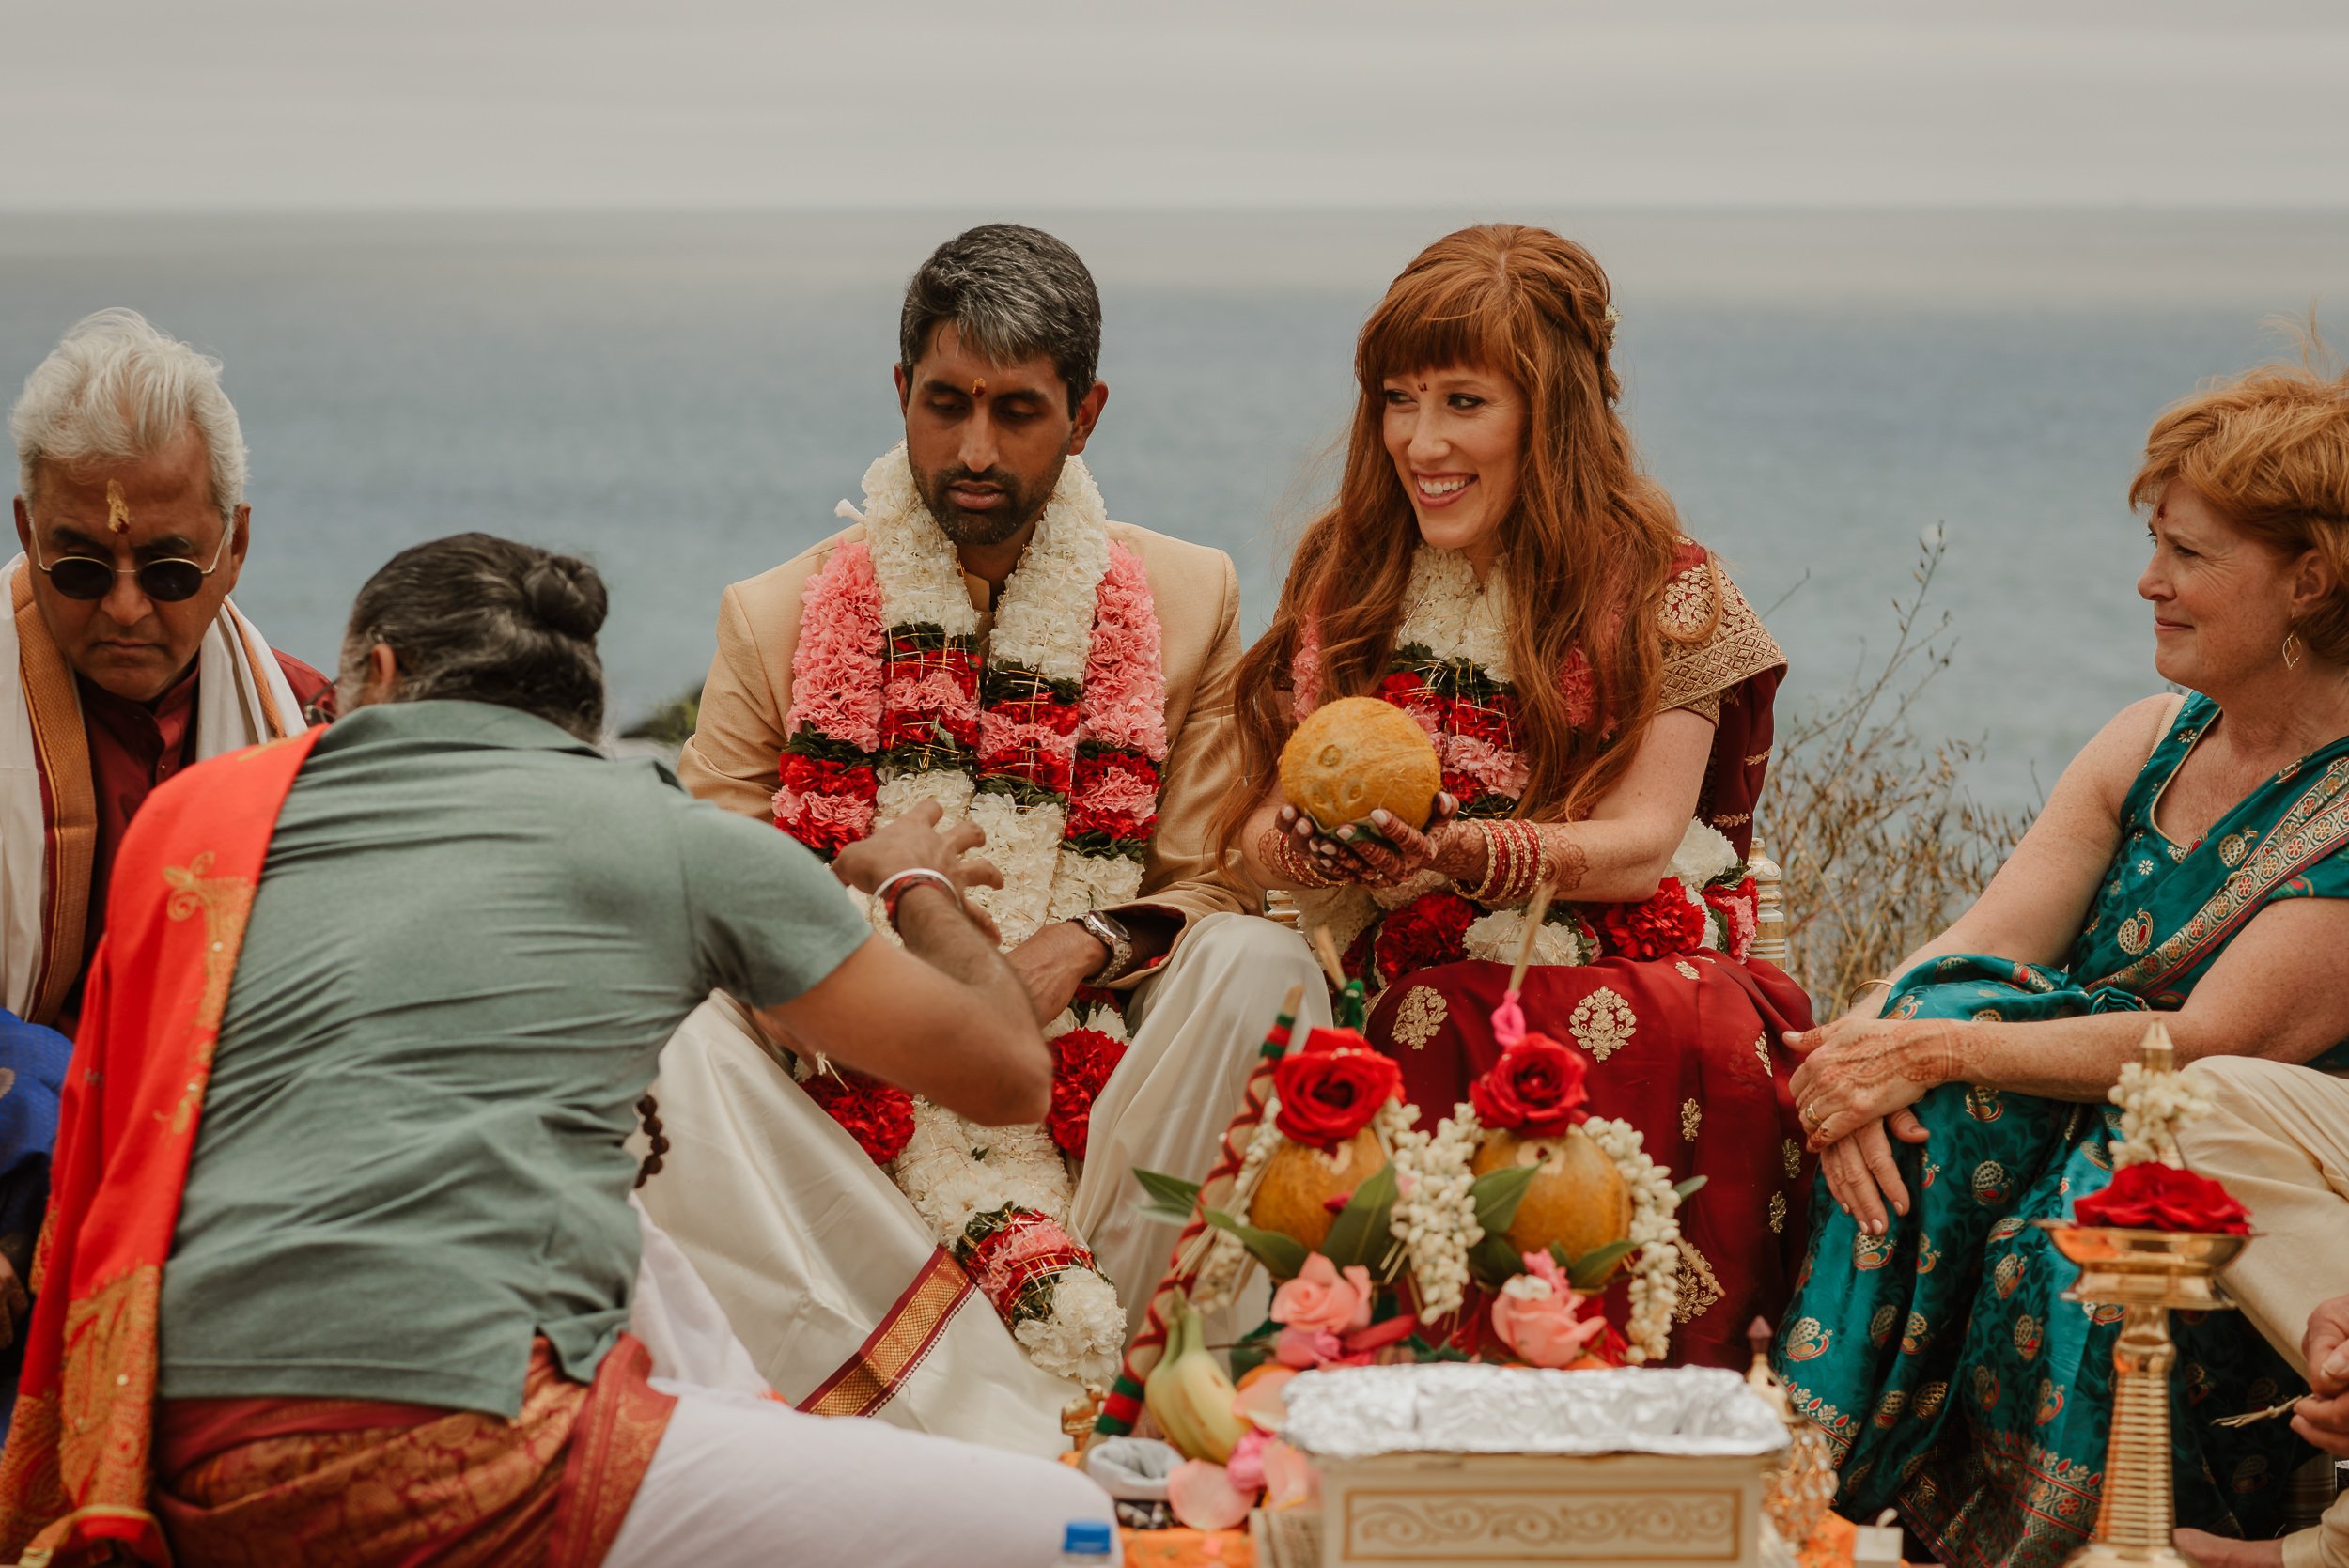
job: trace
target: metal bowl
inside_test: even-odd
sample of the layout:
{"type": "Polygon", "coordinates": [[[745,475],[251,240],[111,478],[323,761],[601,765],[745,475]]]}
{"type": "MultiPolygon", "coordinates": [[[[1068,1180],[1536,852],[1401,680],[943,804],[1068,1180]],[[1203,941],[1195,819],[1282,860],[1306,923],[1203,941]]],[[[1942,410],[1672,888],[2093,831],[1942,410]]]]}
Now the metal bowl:
{"type": "Polygon", "coordinates": [[[2033,1221],[2066,1259],[2078,1266],[2081,1274],[2064,1298],[2068,1300],[2205,1310],[2232,1308],[2215,1275],[2239,1253],[2252,1234],[2186,1232],[2082,1225],[2067,1220],[2044,1219],[2033,1221]]]}

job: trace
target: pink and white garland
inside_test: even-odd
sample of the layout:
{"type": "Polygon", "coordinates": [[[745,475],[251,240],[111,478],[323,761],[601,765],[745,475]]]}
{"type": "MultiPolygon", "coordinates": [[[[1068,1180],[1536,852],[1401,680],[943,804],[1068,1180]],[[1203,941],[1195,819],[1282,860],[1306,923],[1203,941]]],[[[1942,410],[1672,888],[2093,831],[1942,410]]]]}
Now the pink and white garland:
{"type": "MultiPolygon", "coordinates": [[[[863,511],[842,502],[841,514],[863,522],[865,540],[843,543],[806,587],[774,811],[778,826],[828,858],[927,799],[941,805],[943,820],[976,823],[1006,885],[972,894],[1014,947],[1049,924],[1130,900],[1139,891],[1167,753],[1159,627],[1143,562],[1109,536],[1101,497],[1081,459],[1069,458],[1020,563],[1003,588],[985,658],[960,561],[919,497],[902,443],[867,469],[863,511]]],[[[1055,1128],[979,1129],[917,1098],[912,1137],[889,1169],[943,1246],[971,1245],[972,1224],[1003,1214],[1030,1240],[1066,1223],[1074,1183],[1066,1161],[1084,1120],[1068,1102],[1098,1092],[1102,1054],[1119,1048],[1125,1032],[1112,1006],[1095,1004],[1086,1019],[1066,1011],[1046,1032],[1097,1032],[1087,1050],[1058,1053],[1091,1069],[1056,1098],[1055,1128]]],[[[1124,1315],[1078,1239],[1069,1236],[1057,1274],[1022,1283],[1018,1317],[998,1302],[1031,1358],[1047,1370],[1098,1387],[1115,1373],[1123,1347],[1124,1315]]],[[[867,908],[877,929],[890,935],[878,908],[867,908]]]]}

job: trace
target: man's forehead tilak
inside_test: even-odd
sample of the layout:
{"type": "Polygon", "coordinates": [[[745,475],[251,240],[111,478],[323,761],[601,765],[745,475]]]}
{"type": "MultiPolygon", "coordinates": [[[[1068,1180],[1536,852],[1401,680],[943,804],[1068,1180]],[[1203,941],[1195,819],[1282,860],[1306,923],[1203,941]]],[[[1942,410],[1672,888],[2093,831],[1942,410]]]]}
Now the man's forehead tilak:
{"type": "Polygon", "coordinates": [[[106,485],[107,513],[107,529],[110,534],[119,536],[127,532],[132,524],[132,517],[127,500],[118,480],[109,479],[106,485]]]}

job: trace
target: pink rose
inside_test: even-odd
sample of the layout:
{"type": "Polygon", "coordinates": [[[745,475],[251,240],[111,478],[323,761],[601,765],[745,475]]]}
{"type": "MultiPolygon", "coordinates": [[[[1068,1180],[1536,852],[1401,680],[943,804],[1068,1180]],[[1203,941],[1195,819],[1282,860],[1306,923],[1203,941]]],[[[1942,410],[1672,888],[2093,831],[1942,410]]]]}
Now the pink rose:
{"type": "Polygon", "coordinates": [[[1273,1438],[1271,1432],[1260,1428],[1250,1431],[1241,1437],[1226,1464],[1227,1479],[1244,1495],[1252,1496],[1262,1491],[1266,1483],[1261,1452],[1273,1438]]]}
{"type": "Polygon", "coordinates": [[[1291,1328],[1342,1334],[1369,1325],[1373,1289],[1366,1267],[1351,1265],[1341,1273],[1325,1254],[1310,1253],[1299,1276],[1280,1285],[1271,1306],[1270,1318],[1291,1328]]]}
{"type": "Polygon", "coordinates": [[[1311,1370],[1340,1360],[1344,1355],[1344,1347],[1337,1335],[1328,1331],[1285,1327],[1275,1341],[1274,1358],[1284,1367],[1299,1370],[1311,1370]]]}
{"type": "Polygon", "coordinates": [[[1495,1334],[1516,1354],[1535,1367],[1564,1368],[1581,1358],[1586,1344],[1605,1330],[1605,1318],[1595,1308],[1587,1317],[1579,1315],[1587,1298],[1574,1291],[1548,1251],[1523,1253],[1526,1273],[1509,1280],[1493,1299],[1492,1319],[1495,1334]]]}

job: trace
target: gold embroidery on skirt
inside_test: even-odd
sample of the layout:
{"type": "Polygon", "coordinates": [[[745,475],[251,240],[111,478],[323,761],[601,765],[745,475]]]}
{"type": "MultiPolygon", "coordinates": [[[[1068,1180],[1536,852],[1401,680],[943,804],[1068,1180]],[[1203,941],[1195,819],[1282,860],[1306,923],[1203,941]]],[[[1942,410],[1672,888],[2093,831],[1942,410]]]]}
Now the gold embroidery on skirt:
{"type": "Polygon", "coordinates": [[[1703,1108],[1696,1099],[1685,1099],[1680,1109],[1681,1138],[1684,1142],[1692,1142],[1696,1141],[1702,1125],[1703,1108]]]}
{"type": "Polygon", "coordinates": [[[1675,1324],[1685,1325],[1702,1315],[1719,1301],[1725,1294],[1717,1275],[1700,1250],[1684,1237],[1681,1246],[1682,1269],[1679,1278],[1678,1295],[1672,1313],[1675,1324]]]}
{"type": "Polygon", "coordinates": [[[1394,1038],[1415,1049],[1423,1048],[1448,1019],[1448,1002],[1441,993],[1426,986],[1414,986],[1405,995],[1395,1016],[1392,1030],[1394,1038]]]}
{"type": "Polygon", "coordinates": [[[1636,1015],[1630,1003],[1615,991],[1603,986],[1590,993],[1576,1005],[1569,1017],[1569,1030],[1575,1041],[1601,1063],[1628,1042],[1637,1026],[1636,1015]]]}

